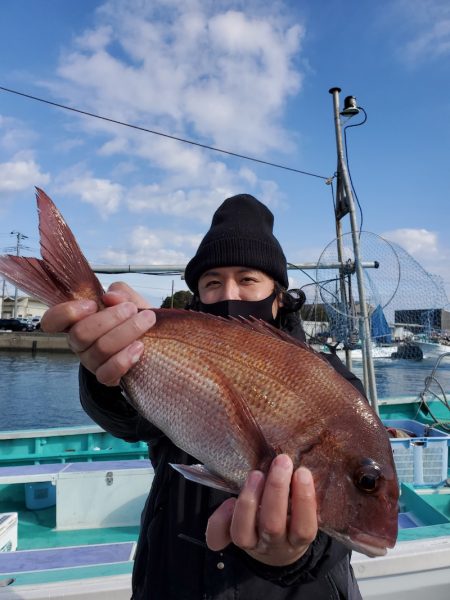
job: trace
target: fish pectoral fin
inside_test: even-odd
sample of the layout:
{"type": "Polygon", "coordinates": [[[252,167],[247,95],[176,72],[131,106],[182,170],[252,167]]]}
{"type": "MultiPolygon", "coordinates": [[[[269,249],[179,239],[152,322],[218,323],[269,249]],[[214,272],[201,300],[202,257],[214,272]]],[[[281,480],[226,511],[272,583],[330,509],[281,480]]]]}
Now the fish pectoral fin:
{"type": "Polygon", "coordinates": [[[180,473],[187,480],[220,490],[234,494],[238,494],[239,490],[231,483],[212,473],[202,464],[191,465],[177,464],[169,463],[171,467],[180,473]]]}
{"type": "MultiPolygon", "coordinates": [[[[227,394],[229,400],[234,409],[235,423],[235,434],[239,431],[242,438],[246,440],[245,446],[252,451],[253,458],[249,463],[255,467],[264,470],[263,466],[268,466],[275,457],[278,454],[273,445],[269,443],[266,437],[246,400],[239,391],[223,376],[221,384],[223,392],[227,394]]],[[[216,369],[216,376],[220,375],[216,369]]],[[[240,451],[243,451],[241,446],[240,451]]]]}

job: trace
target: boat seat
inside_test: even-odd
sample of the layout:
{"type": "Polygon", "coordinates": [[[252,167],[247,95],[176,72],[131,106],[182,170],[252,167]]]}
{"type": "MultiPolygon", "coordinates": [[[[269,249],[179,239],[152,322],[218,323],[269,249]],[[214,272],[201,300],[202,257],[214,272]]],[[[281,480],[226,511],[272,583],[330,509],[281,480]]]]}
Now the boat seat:
{"type": "Polygon", "coordinates": [[[90,473],[98,471],[124,471],[132,469],[147,469],[151,468],[151,462],[147,459],[134,459],[130,460],[104,461],[79,462],[69,463],[58,463],[27,465],[4,467],[0,471],[0,484],[25,483],[49,481],[55,481],[59,478],[61,474],[90,473]]]}
{"type": "MultiPolygon", "coordinates": [[[[132,460],[100,461],[49,464],[3,467],[0,471],[0,484],[24,484],[29,487],[35,488],[45,482],[53,488],[52,501],[54,506],[56,499],[56,530],[72,530],[87,528],[134,526],[139,524],[142,510],[153,479],[153,469],[148,459],[134,459],[132,460]]],[[[40,502],[36,505],[26,505],[32,509],[45,508],[40,502]]],[[[36,490],[39,496],[41,490],[36,490]]]]}
{"type": "Polygon", "coordinates": [[[115,543],[53,548],[0,553],[0,576],[11,575],[19,573],[76,567],[82,567],[95,565],[121,563],[132,561],[134,557],[135,547],[135,542],[121,542],[115,543]]]}

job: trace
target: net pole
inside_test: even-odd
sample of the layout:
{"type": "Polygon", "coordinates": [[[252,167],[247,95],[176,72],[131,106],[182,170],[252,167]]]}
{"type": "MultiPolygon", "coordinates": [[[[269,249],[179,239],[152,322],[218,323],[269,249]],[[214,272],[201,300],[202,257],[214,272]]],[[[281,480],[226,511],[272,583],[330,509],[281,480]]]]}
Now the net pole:
{"type": "Polygon", "coordinates": [[[379,414],[377,393],[372,353],[371,350],[371,336],[368,315],[368,311],[364,286],[363,271],[360,256],[359,238],[354,199],[344,155],[339,104],[339,98],[340,88],[336,87],[329,90],[333,97],[333,105],[336,139],[338,170],[338,174],[342,179],[347,197],[348,205],[348,212],[350,219],[352,239],[359,298],[360,302],[360,314],[363,362],[365,378],[367,382],[366,388],[371,404],[375,411],[379,414]]]}

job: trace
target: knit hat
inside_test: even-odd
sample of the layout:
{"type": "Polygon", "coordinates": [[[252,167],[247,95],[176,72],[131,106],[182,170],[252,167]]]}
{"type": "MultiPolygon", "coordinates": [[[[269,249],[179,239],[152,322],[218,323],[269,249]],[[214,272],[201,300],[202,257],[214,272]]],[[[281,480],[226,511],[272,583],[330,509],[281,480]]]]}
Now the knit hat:
{"type": "Polygon", "coordinates": [[[247,194],[240,194],[225,200],[215,213],[213,217],[211,226],[202,241],[195,255],[186,266],[184,277],[189,288],[194,292],[198,292],[198,282],[201,275],[210,268],[230,266],[241,266],[253,268],[263,271],[284,287],[288,287],[287,265],[285,256],[278,241],[273,234],[273,226],[274,218],[272,213],[267,207],[252,196],[247,194]]]}

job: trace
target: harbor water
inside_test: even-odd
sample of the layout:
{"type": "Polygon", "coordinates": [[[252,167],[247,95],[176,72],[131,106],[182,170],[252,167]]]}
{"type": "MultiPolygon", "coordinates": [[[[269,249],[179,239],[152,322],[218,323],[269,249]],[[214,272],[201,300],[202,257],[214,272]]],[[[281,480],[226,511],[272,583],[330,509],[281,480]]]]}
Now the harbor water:
{"type": "MultiPolygon", "coordinates": [[[[78,395],[78,361],[75,356],[69,353],[53,353],[39,352],[34,355],[27,352],[10,352],[2,351],[0,355],[0,430],[28,429],[93,424],[81,407],[78,395]]],[[[425,377],[429,376],[436,361],[424,360],[419,362],[402,360],[378,359],[375,363],[376,382],[379,398],[405,396],[417,396],[424,388],[425,377]]],[[[438,378],[444,390],[450,390],[450,357],[443,361],[437,372],[438,378]]],[[[358,377],[362,378],[362,364],[355,361],[352,368],[358,377]]]]}
{"type": "Polygon", "coordinates": [[[92,421],[83,410],[79,402],[78,387],[78,359],[70,353],[38,352],[34,355],[30,352],[11,352],[1,351],[0,356],[0,430],[28,429],[93,424],[92,421]]]}

